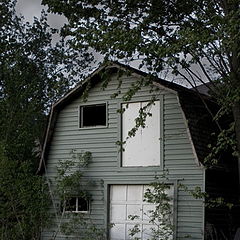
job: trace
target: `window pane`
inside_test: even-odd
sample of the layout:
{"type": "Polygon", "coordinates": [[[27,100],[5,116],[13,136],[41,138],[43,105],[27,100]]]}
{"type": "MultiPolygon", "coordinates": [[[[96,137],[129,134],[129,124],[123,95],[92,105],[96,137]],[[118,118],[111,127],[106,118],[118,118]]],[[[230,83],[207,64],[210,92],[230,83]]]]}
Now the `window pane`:
{"type": "Polygon", "coordinates": [[[76,211],[76,197],[73,197],[66,200],[66,206],[65,211],[76,211]]]}
{"type": "Polygon", "coordinates": [[[85,211],[83,212],[88,211],[89,211],[89,201],[83,198],[78,198],[78,211],[85,211]]]}

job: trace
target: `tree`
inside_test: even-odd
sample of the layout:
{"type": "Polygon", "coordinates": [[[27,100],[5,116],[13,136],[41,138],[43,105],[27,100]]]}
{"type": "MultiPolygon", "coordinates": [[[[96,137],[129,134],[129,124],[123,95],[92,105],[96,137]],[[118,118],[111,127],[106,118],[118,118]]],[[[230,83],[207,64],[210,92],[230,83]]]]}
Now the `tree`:
{"type": "MultiPolygon", "coordinates": [[[[239,168],[240,172],[240,70],[240,36],[239,27],[240,5],[238,0],[197,0],[189,1],[175,0],[171,1],[161,0],[85,0],[81,1],[73,0],[68,1],[42,0],[43,4],[48,5],[50,11],[65,15],[69,21],[62,30],[62,34],[72,36],[72,40],[77,48],[90,47],[104,55],[106,59],[122,60],[128,63],[137,60],[140,68],[144,67],[154,75],[158,75],[162,72],[168,72],[185,81],[193,87],[200,83],[204,84],[209,88],[221,107],[215,119],[216,121],[225,114],[232,116],[234,121],[227,131],[232,132],[234,136],[231,140],[231,148],[233,153],[238,156],[239,168]]],[[[225,128],[218,123],[220,130],[225,128]]]]}
{"type": "Polygon", "coordinates": [[[81,57],[88,58],[88,54],[81,55],[77,52],[70,49],[64,40],[60,40],[56,45],[52,45],[52,38],[56,31],[50,28],[47,22],[47,15],[43,12],[40,19],[35,18],[33,24],[25,23],[23,17],[18,17],[15,12],[15,7],[16,1],[1,0],[0,5],[1,15],[0,28],[0,138],[0,239],[38,239],[41,228],[47,224],[49,215],[47,211],[49,204],[49,196],[44,178],[35,174],[39,160],[39,154],[41,151],[41,145],[47,118],[47,113],[52,103],[61,96],[74,84],[75,80],[76,72],[85,67],[81,57]]]}

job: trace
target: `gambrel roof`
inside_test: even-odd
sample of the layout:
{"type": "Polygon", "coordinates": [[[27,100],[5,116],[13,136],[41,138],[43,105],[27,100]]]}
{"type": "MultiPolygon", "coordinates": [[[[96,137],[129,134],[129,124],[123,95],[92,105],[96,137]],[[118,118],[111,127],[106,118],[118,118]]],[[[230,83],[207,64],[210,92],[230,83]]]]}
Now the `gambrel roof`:
{"type": "Polygon", "coordinates": [[[114,62],[110,62],[101,66],[88,77],[68,93],[61,99],[53,105],[50,113],[48,126],[47,129],[41,158],[38,171],[39,173],[44,171],[50,144],[58,114],[65,106],[75,99],[81,96],[86,88],[93,87],[97,83],[101,81],[104,75],[116,73],[120,71],[125,72],[128,74],[135,74],[138,76],[150,79],[155,86],[166,89],[175,93],[178,97],[179,101],[185,120],[188,131],[188,133],[198,164],[203,163],[204,159],[208,152],[208,147],[206,146],[210,143],[211,134],[216,128],[209,111],[218,108],[216,103],[208,96],[195,91],[195,90],[186,88],[177,84],[158,78],[154,77],[151,75],[128,66],[114,62]]]}

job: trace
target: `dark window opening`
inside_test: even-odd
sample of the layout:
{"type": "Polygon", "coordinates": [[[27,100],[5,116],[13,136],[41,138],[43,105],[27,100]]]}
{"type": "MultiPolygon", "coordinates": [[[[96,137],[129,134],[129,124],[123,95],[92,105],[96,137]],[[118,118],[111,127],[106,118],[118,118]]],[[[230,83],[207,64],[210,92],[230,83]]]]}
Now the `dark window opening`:
{"type": "Polygon", "coordinates": [[[73,197],[66,200],[65,212],[66,211],[71,211],[69,212],[76,211],[76,199],[77,198],[73,197]]]}
{"type": "Polygon", "coordinates": [[[106,126],[106,104],[99,104],[97,105],[93,105],[81,106],[80,109],[80,127],[91,127],[102,126],[106,126]]]}
{"type": "Polygon", "coordinates": [[[68,198],[65,202],[65,211],[68,212],[89,212],[89,200],[87,200],[81,197],[70,197],[72,198],[68,198]]]}
{"type": "Polygon", "coordinates": [[[79,211],[83,212],[84,210],[84,212],[89,211],[89,201],[83,198],[78,198],[78,211],[79,211]]]}

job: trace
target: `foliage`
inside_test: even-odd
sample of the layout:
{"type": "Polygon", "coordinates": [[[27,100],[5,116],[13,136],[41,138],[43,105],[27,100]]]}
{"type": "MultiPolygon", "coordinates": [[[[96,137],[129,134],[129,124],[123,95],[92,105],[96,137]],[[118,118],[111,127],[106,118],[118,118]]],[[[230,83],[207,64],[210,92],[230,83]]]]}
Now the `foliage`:
{"type": "MultiPolygon", "coordinates": [[[[174,229],[173,218],[173,207],[172,202],[173,198],[168,192],[171,186],[167,183],[168,179],[167,177],[168,173],[164,173],[161,177],[156,177],[156,180],[150,184],[144,195],[144,201],[154,204],[155,208],[146,212],[142,213],[149,218],[148,222],[152,225],[148,240],[162,239],[165,240],[172,239],[174,229]]],[[[186,185],[179,182],[178,187],[178,191],[183,191],[193,197],[193,199],[199,199],[204,200],[206,208],[213,209],[219,209],[224,208],[229,213],[236,204],[235,202],[230,202],[229,200],[222,197],[212,197],[207,193],[202,191],[202,189],[198,186],[190,190],[186,185]]],[[[222,239],[215,236],[222,235],[223,239],[228,239],[220,229],[216,229],[213,225],[207,225],[205,234],[208,239],[222,239]],[[214,237],[212,237],[214,231],[214,237]]],[[[133,227],[129,231],[129,237],[133,240],[138,240],[142,238],[138,237],[142,230],[139,223],[135,223],[133,227]]],[[[141,217],[137,215],[128,215],[128,219],[134,222],[138,222],[138,219],[141,217]]],[[[184,236],[185,240],[191,238],[190,234],[184,236]]],[[[229,225],[229,228],[234,227],[229,225]]]]}
{"type": "Polygon", "coordinates": [[[210,168],[218,165],[222,157],[221,154],[231,152],[234,157],[238,156],[236,140],[234,129],[233,125],[226,129],[222,130],[216,137],[216,142],[212,144],[209,144],[208,146],[211,151],[209,155],[204,159],[204,164],[208,167],[210,168]]]}
{"type": "Polygon", "coordinates": [[[239,15],[239,3],[237,0],[225,1],[183,1],[179,0],[170,2],[165,0],[155,1],[123,1],[119,0],[113,1],[92,0],[76,1],[75,0],[69,1],[44,0],[43,3],[49,6],[50,11],[63,14],[68,18],[69,22],[65,27],[65,33],[73,36],[78,47],[82,45],[87,44],[108,57],[127,60],[140,59],[148,68],[156,73],[161,71],[166,67],[171,67],[173,72],[180,74],[178,71],[180,66],[188,72],[190,70],[189,66],[193,64],[199,64],[203,72],[204,63],[210,63],[209,70],[206,66],[206,73],[212,71],[212,72],[225,77],[229,75],[231,66],[228,57],[233,57],[233,51],[239,50],[238,41],[238,23],[237,18],[239,15]],[[201,62],[204,58],[206,62],[201,62]]]}
{"type": "Polygon", "coordinates": [[[0,145],[0,172],[1,170],[0,180],[0,239],[33,239],[39,239],[41,229],[49,223],[49,217],[48,208],[50,204],[47,185],[42,177],[32,174],[32,167],[26,162],[21,162],[13,161],[7,157],[6,151],[2,145],[0,145]]]}
{"type": "MultiPolygon", "coordinates": [[[[211,223],[207,222],[206,223],[204,235],[206,239],[212,240],[216,239],[232,239],[234,236],[236,232],[236,226],[234,223],[233,212],[237,210],[239,205],[239,201],[236,200],[238,199],[232,198],[227,195],[226,194],[221,196],[215,195],[210,192],[205,192],[198,186],[192,189],[181,183],[178,184],[178,189],[183,191],[191,196],[195,199],[200,199],[204,201],[206,211],[207,210],[219,212],[225,212],[225,213],[224,217],[227,219],[226,223],[227,227],[226,229],[220,228],[211,223]]],[[[224,219],[218,218],[222,221],[224,219]]],[[[223,194],[225,193],[220,193],[223,194]]]]}
{"type": "Polygon", "coordinates": [[[84,66],[80,59],[78,52],[74,51],[67,47],[63,40],[57,42],[55,46],[51,45],[52,37],[56,30],[50,29],[47,23],[47,16],[44,12],[39,20],[35,18],[33,24],[25,23],[23,18],[16,16],[15,11],[15,2],[9,1],[3,1],[0,7],[4,14],[0,23],[0,54],[0,115],[2,116],[0,122],[0,138],[4,142],[8,156],[12,159],[19,160],[32,160],[32,150],[35,141],[42,140],[43,132],[46,120],[46,113],[53,102],[65,93],[74,82],[74,77],[77,66],[84,66]],[[12,147],[17,145],[19,148],[12,147]]]}
{"type": "Polygon", "coordinates": [[[59,162],[59,166],[57,169],[56,184],[56,188],[57,194],[63,202],[64,201],[65,201],[67,197],[74,196],[80,196],[84,198],[90,198],[90,196],[88,196],[87,189],[94,183],[90,182],[84,182],[83,184],[81,180],[83,176],[83,169],[86,168],[91,160],[91,152],[85,152],[81,154],[79,154],[75,153],[75,150],[72,150],[72,159],[70,160],[64,160],[59,162]]]}
{"type": "MultiPolygon", "coordinates": [[[[152,117],[151,108],[152,105],[155,105],[156,96],[154,95],[152,95],[151,100],[149,100],[147,104],[140,108],[138,112],[138,116],[134,119],[134,126],[130,129],[129,130],[126,138],[121,141],[117,141],[116,144],[117,145],[119,146],[119,150],[120,152],[125,151],[124,145],[126,144],[128,139],[135,137],[136,134],[139,129],[147,127],[146,126],[146,121],[148,117],[152,117]]],[[[126,104],[126,107],[124,108],[119,109],[118,112],[122,114],[125,112],[129,105],[130,104],[126,104]]],[[[138,90],[131,90],[134,92],[133,95],[140,89],[136,89],[138,90]]],[[[128,99],[130,100],[132,97],[132,96],[128,99]]],[[[125,96],[124,94],[123,98],[123,100],[125,96]]]]}
{"type": "Polygon", "coordinates": [[[80,68],[85,66],[80,57],[90,60],[87,54],[81,56],[78,52],[71,49],[65,41],[61,39],[53,46],[52,41],[53,36],[57,31],[50,28],[47,22],[47,15],[43,12],[40,19],[35,18],[32,24],[24,22],[24,18],[16,15],[15,8],[16,0],[1,0],[0,5],[1,16],[0,25],[0,137],[1,154],[0,161],[1,174],[0,179],[0,196],[1,220],[0,218],[1,239],[39,239],[41,227],[45,226],[48,221],[48,215],[46,210],[49,205],[48,192],[43,178],[35,175],[37,166],[42,148],[41,144],[47,118],[46,115],[49,110],[52,103],[54,102],[73,85],[76,80],[76,73],[80,68]]]}
{"type": "Polygon", "coordinates": [[[89,217],[87,219],[85,214],[78,213],[74,213],[68,216],[68,222],[63,223],[61,227],[61,231],[68,236],[74,236],[74,239],[79,240],[90,240],[94,239],[99,240],[106,240],[106,234],[105,229],[96,227],[96,226],[89,217]]]}
{"type": "Polygon", "coordinates": [[[67,200],[74,196],[80,198],[82,198],[90,202],[91,200],[91,195],[89,191],[90,188],[95,186],[95,182],[84,179],[84,171],[88,165],[91,161],[91,152],[87,152],[77,153],[76,150],[71,150],[71,159],[69,160],[60,161],[57,170],[57,175],[51,189],[52,191],[55,187],[53,203],[54,205],[56,201],[60,202],[59,206],[61,206],[60,212],[61,218],[60,216],[59,222],[58,231],[53,234],[53,239],[55,239],[60,231],[67,236],[72,236],[76,239],[87,240],[93,239],[100,240],[106,240],[106,233],[105,229],[97,227],[95,223],[91,219],[90,213],[72,212],[66,211],[67,205],[67,200]]]}
{"type": "Polygon", "coordinates": [[[147,117],[151,117],[152,115],[152,113],[150,113],[151,105],[153,104],[154,106],[154,97],[153,99],[146,104],[146,105],[139,109],[139,114],[136,118],[135,121],[135,125],[132,129],[128,131],[128,135],[127,139],[135,136],[136,134],[136,133],[140,127],[143,128],[147,127],[146,126],[146,121],[147,117]]]}

